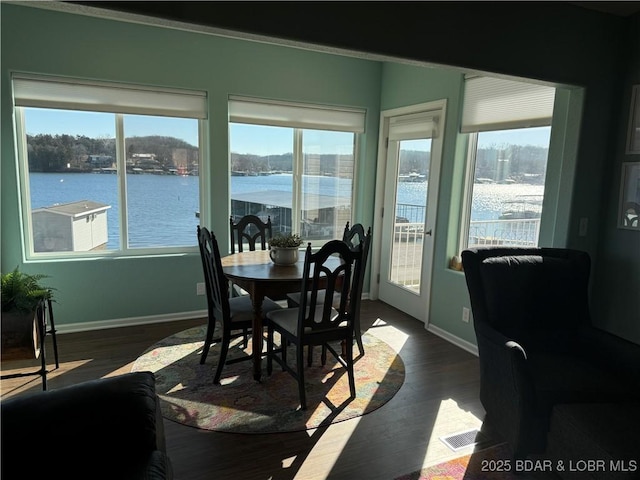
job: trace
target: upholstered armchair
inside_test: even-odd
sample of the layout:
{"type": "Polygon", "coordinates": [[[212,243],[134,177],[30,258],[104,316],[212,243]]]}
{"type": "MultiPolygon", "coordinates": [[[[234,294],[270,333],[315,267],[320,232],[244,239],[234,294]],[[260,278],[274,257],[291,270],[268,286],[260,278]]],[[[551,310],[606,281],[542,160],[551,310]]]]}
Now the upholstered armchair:
{"type": "Polygon", "coordinates": [[[155,391],[155,376],[150,372],[135,372],[117,376],[93,380],[61,388],[13,397],[1,401],[2,459],[2,479],[42,478],[131,480],[135,479],[156,480],[172,478],[172,465],[166,454],[163,423],[158,398],[155,391]]]}
{"type": "Polygon", "coordinates": [[[588,299],[590,258],[587,253],[569,249],[547,248],[487,248],[467,249],[461,256],[471,303],[480,363],[480,398],[487,415],[486,420],[510,445],[515,458],[522,458],[545,450],[551,410],[555,404],[566,403],[634,401],[640,399],[640,346],[592,326],[588,299]]]}

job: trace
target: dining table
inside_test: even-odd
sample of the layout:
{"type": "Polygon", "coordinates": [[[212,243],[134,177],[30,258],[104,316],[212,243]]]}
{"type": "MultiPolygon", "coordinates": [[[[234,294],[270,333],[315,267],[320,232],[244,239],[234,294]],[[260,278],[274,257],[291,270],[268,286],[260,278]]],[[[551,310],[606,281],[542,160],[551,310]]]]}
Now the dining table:
{"type": "MultiPolygon", "coordinates": [[[[222,257],[221,261],[223,271],[228,280],[245,290],[250,296],[252,302],[253,314],[252,330],[253,376],[255,380],[260,381],[262,369],[263,334],[263,321],[262,304],[265,296],[275,301],[286,299],[287,293],[301,291],[304,268],[304,261],[305,253],[301,250],[297,263],[290,265],[277,265],[271,260],[269,250],[256,250],[239,252],[222,257]]],[[[336,257],[335,262],[341,261],[336,257]]]]}

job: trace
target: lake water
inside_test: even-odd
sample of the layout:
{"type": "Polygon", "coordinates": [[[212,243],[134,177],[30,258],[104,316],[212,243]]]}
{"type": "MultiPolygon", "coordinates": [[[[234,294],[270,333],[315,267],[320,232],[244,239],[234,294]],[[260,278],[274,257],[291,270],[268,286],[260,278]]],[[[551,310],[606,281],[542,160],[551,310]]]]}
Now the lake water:
{"type": "MultiPolygon", "coordinates": [[[[129,202],[129,228],[130,248],[162,245],[172,245],[179,246],[196,244],[199,179],[194,176],[128,175],[127,180],[127,191],[129,202]]],[[[112,206],[107,212],[109,242],[107,248],[116,250],[119,245],[119,223],[117,189],[117,175],[103,174],[50,173],[30,173],[31,200],[33,209],[52,205],[56,203],[67,203],[82,200],[91,200],[112,206]]],[[[517,195],[541,195],[545,188],[539,185],[505,184],[474,184],[476,194],[473,206],[473,220],[497,219],[504,208],[504,202],[517,195]]],[[[291,192],[291,174],[278,174],[267,176],[231,176],[231,192],[235,194],[274,190],[291,192]]],[[[304,180],[313,186],[314,190],[322,194],[343,196],[348,197],[351,189],[351,181],[334,177],[309,177],[304,180]]],[[[399,184],[398,203],[423,206],[426,195],[426,182],[405,182],[399,184]]],[[[422,221],[418,218],[409,218],[410,221],[422,221]]]]}

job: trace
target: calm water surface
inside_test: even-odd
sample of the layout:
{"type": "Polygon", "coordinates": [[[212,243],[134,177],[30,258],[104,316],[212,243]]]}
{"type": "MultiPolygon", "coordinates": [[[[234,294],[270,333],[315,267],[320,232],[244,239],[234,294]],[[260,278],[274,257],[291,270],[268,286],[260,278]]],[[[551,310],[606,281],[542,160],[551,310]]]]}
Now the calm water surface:
{"type": "MultiPolygon", "coordinates": [[[[195,245],[198,220],[195,214],[199,209],[199,178],[194,176],[128,175],[127,180],[127,192],[129,203],[129,235],[132,248],[160,245],[195,245]]],[[[30,173],[30,185],[32,209],[82,200],[91,200],[111,206],[107,214],[108,221],[109,249],[117,249],[119,244],[119,223],[117,189],[117,176],[104,174],[42,173],[30,173]]],[[[504,208],[504,202],[518,194],[542,195],[544,186],[530,185],[475,184],[474,188],[476,193],[473,205],[473,220],[497,219],[504,208]]],[[[279,174],[269,176],[247,177],[230,177],[232,194],[277,190],[291,193],[291,174],[279,174]]],[[[323,194],[350,197],[351,181],[334,177],[307,177],[303,189],[307,185],[323,194]]],[[[400,203],[423,205],[426,194],[426,182],[406,182],[399,184],[398,198],[400,203]]],[[[410,218],[409,221],[423,221],[418,218],[410,218]]]]}

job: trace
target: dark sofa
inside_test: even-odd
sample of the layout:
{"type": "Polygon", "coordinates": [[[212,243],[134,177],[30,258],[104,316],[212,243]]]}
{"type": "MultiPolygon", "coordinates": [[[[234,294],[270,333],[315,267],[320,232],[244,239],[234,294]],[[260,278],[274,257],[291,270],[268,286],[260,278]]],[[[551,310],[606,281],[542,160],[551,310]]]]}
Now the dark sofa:
{"type": "Polygon", "coordinates": [[[466,249],[462,254],[462,261],[470,298],[479,356],[481,381],[480,398],[487,415],[486,420],[510,445],[515,458],[523,458],[532,453],[544,452],[554,406],[562,404],[601,404],[640,402],[640,346],[592,326],[588,298],[590,259],[587,253],[575,250],[554,248],[486,248],[466,249]]]}
{"type": "Polygon", "coordinates": [[[164,428],[155,387],[155,376],[150,372],[136,372],[117,376],[94,380],[62,388],[9,398],[1,402],[1,432],[2,480],[31,478],[98,479],[122,480],[137,479],[172,479],[172,467],[165,450],[164,428]]]}

